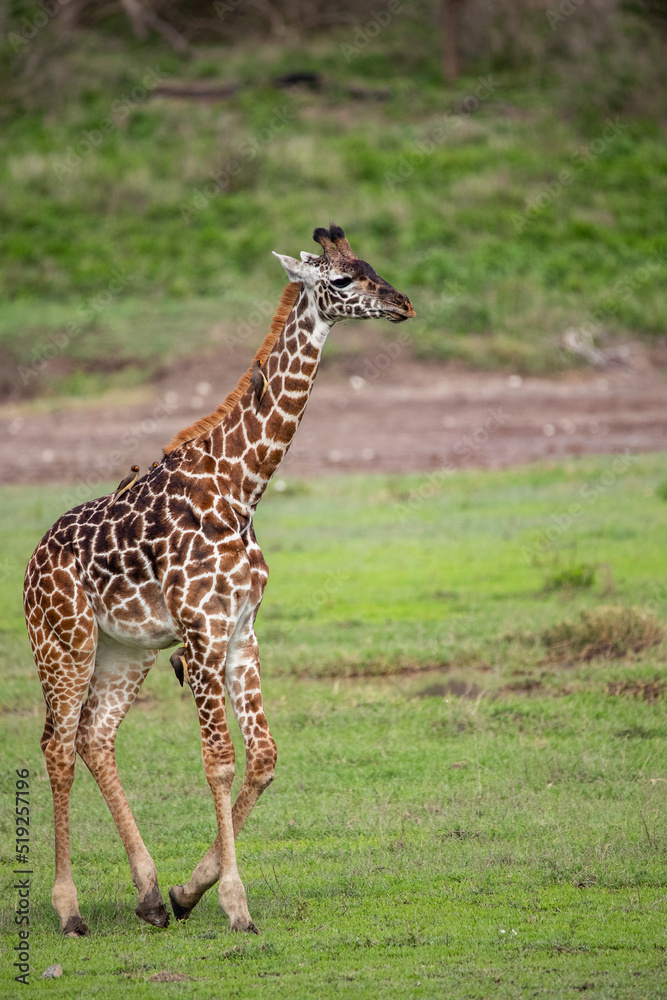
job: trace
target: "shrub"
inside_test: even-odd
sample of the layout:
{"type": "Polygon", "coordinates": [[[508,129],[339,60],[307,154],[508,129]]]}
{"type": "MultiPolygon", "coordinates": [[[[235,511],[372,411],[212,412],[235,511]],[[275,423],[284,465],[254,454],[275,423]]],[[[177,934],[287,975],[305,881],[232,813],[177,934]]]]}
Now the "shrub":
{"type": "Polygon", "coordinates": [[[598,567],[592,563],[577,563],[563,567],[559,567],[546,575],[543,586],[543,591],[547,593],[560,590],[590,589],[594,584],[598,567]]]}
{"type": "Polygon", "coordinates": [[[667,477],[660,482],[656,488],[656,494],[658,498],[662,500],[667,501],[667,477]]]}
{"type": "Polygon", "coordinates": [[[655,646],[664,640],[666,635],[664,627],[653,613],[637,608],[626,608],[614,606],[602,606],[594,609],[581,611],[577,619],[560,621],[542,632],[542,642],[547,647],[551,659],[571,659],[587,661],[597,656],[609,658],[622,657],[655,646]]]}

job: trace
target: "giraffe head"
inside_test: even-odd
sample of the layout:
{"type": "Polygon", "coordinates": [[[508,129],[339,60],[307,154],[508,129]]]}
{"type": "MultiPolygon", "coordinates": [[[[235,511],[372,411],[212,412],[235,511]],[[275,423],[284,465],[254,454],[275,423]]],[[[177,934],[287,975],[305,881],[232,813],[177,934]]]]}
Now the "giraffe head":
{"type": "Polygon", "coordinates": [[[288,256],[275,254],[283,265],[290,281],[302,283],[314,298],[319,312],[323,319],[332,323],[347,318],[386,318],[395,323],[414,317],[415,312],[408,298],[378,275],[369,264],[355,256],[340,226],[331,225],[329,229],[316,228],[312,237],[323,248],[320,255],[302,252],[300,261],[288,256]]]}

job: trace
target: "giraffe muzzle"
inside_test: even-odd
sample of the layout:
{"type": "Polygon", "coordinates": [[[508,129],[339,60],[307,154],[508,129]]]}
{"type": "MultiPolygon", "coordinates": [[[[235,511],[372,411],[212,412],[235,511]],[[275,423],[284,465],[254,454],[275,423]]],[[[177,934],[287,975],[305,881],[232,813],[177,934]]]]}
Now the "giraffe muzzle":
{"type": "Polygon", "coordinates": [[[401,308],[392,311],[388,316],[389,321],[393,323],[399,323],[416,316],[416,313],[410,302],[406,298],[405,303],[401,303],[401,308]]]}

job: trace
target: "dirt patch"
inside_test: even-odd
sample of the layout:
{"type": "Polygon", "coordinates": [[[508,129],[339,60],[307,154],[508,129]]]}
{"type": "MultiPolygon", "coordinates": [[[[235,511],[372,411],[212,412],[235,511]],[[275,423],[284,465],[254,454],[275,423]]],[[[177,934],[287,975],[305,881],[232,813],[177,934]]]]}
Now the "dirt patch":
{"type": "Polygon", "coordinates": [[[660,700],[664,696],[665,684],[659,677],[652,681],[634,682],[609,682],[607,689],[609,694],[615,696],[628,696],[638,698],[650,703],[660,700]]]}
{"type": "Polygon", "coordinates": [[[520,681],[512,682],[504,686],[501,690],[504,692],[515,692],[531,693],[537,691],[541,691],[543,688],[543,684],[541,680],[533,677],[527,677],[520,681]]]}
{"type": "Polygon", "coordinates": [[[478,697],[482,689],[473,682],[453,679],[443,683],[435,683],[430,685],[416,693],[416,696],[420,698],[431,697],[447,697],[452,696],[470,699],[478,697]]]}
{"type": "MultiPolygon", "coordinates": [[[[577,372],[555,379],[524,378],[506,373],[468,373],[452,364],[423,363],[400,356],[385,369],[374,362],[382,345],[370,335],[363,353],[358,349],[323,364],[307,412],[277,477],[289,479],[343,472],[425,472],[433,469],[475,467],[500,468],[543,459],[597,453],[658,451],[667,444],[666,378],[647,364],[639,370],[614,370],[600,374],[577,372]]],[[[182,428],[209,411],[232,389],[250,360],[244,354],[227,352],[223,357],[186,361],[135,395],[87,403],[54,403],[47,412],[35,412],[35,404],[0,408],[0,462],[5,483],[79,483],[80,490],[68,490],[64,502],[90,496],[97,484],[119,479],[135,461],[144,470],[161,455],[162,447],[182,428]]]]}
{"type": "Polygon", "coordinates": [[[163,971],[149,977],[149,981],[157,983],[192,981],[192,977],[183,974],[163,971]]]}

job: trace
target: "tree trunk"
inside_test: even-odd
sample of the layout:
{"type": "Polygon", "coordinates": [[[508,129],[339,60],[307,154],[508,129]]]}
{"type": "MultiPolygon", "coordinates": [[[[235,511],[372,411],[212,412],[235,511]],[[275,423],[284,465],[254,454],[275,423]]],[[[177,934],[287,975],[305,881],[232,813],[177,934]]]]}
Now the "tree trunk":
{"type": "Polygon", "coordinates": [[[465,0],[441,0],[442,65],[443,77],[446,82],[454,82],[458,77],[460,71],[458,49],[458,39],[460,19],[460,10],[465,0]]]}

